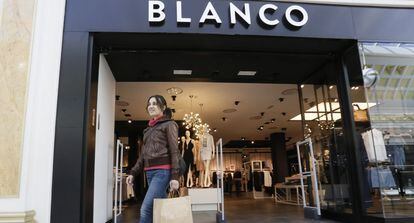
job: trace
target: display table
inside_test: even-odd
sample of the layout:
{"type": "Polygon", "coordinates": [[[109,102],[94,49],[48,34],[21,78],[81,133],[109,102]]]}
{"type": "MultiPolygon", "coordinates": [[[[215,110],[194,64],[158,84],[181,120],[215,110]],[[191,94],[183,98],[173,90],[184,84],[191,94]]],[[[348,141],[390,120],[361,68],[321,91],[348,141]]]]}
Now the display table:
{"type": "MultiPolygon", "coordinates": [[[[301,189],[301,185],[293,184],[292,185],[279,183],[275,185],[275,202],[277,203],[281,203],[295,205],[302,205],[303,203],[302,193],[301,189]],[[292,193],[292,189],[295,192],[293,193],[292,193]],[[292,194],[293,194],[293,198],[292,195],[292,194]]],[[[305,189],[308,185],[304,185],[305,189]]],[[[305,191],[305,197],[306,195],[306,189],[305,191]]]]}
{"type": "Polygon", "coordinates": [[[219,197],[219,191],[215,188],[189,188],[188,191],[188,195],[190,196],[192,207],[192,211],[213,211],[211,210],[217,211],[217,203],[221,202],[221,194],[219,197]]]}

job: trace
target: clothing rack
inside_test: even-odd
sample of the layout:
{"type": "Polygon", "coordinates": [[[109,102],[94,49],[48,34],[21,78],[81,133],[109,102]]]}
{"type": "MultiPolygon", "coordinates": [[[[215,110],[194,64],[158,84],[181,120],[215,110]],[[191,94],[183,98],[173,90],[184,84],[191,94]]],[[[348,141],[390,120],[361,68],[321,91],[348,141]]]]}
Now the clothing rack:
{"type": "MultiPolygon", "coordinates": [[[[262,187],[263,191],[256,191],[255,186],[255,180],[254,173],[257,172],[262,172],[267,171],[263,169],[263,164],[262,166],[263,161],[259,160],[253,160],[255,161],[250,161],[250,164],[253,175],[252,177],[253,191],[253,195],[254,199],[259,199],[274,198],[274,197],[273,193],[271,196],[266,196],[264,189],[262,187]],[[257,164],[257,163],[260,163],[258,167],[257,164]],[[255,165],[256,162],[256,167],[255,165]]],[[[261,186],[264,187],[264,185],[261,186]]]]}

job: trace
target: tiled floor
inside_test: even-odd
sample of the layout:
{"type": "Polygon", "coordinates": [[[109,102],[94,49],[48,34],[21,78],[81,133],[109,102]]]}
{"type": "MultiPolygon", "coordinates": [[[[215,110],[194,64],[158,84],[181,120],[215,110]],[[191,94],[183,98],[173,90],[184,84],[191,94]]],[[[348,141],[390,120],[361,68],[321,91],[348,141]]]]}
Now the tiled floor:
{"type": "MultiPolygon", "coordinates": [[[[276,204],[274,203],[273,199],[265,199],[255,200],[251,198],[244,197],[240,198],[234,197],[225,197],[225,215],[228,223],[273,223],[277,222],[290,223],[288,222],[297,223],[307,222],[334,223],[334,221],[324,220],[319,221],[306,219],[303,216],[303,210],[301,207],[288,205],[276,204]]],[[[138,221],[139,207],[138,205],[132,205],[124,210],[123,214],[118,222],[121,223],[135,223],[138,221]]],[[[215,212],[193,212],[194,223],[215,223],[215,212]]]]}

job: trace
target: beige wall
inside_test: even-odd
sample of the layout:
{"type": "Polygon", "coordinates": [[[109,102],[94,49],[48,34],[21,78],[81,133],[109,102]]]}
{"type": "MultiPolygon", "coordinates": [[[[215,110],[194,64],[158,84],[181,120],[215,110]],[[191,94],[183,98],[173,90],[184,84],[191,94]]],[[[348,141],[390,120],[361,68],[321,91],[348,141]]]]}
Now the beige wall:
{"type": "Polygon", "coordinates": [[[0,189],[0,197],[19,197],[19,183],[21,168],[23,137],[26,101],[27,84],[29,70],[32,27],[35,0],[0,0],[0,96],[0,189]]]}

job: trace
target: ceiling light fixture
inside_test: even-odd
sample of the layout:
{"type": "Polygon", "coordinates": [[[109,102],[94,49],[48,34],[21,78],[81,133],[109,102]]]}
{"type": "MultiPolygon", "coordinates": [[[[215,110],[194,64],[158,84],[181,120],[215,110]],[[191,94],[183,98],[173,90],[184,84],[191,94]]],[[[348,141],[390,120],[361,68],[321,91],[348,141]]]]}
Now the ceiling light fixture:
{"type": "Polygon", "coordinates": [[[183,91],[181,88],[177,87],[171,87],[167,89],[166,88],[167,93],[171,95],[178,95],[182,93],[183,91]]]}
{"type": "Polygon", "coordinates": [[[128,123],[132,123],[132,120],[130,119],[128,119],[128,123]]]}
{"type": "Polygon", "coordinates": [[[256,143],[252,140],[251,143],[252,144],[256,143]]]}
{"type": "MultiPolygon", "coordinates": [[[[199,130],[202,126],[202,121],[200,116],[198,113],[194,113],[192,110],[192,101],[195,96],[193,95],[189,95],[191,102],[191,111],[190,113],[186,113],[183,118],[184,122],[183,125],[184,125],[186,129],[191,129],[194,131],[199,130]]],[[[201,105],[202,107],[202,104],[201,105]]]]}
{"type": "Polygon", "coordinates": [[[334,86],[332,85],[330,86],[329,87],[330,90],[333,89],[334,86]]]}
{"type": "Polygon", "coordinates": [[[176,75],[190,75],[192,74],[192,70],[173,70],[173,74],[176,75]]]}
{"type": "Polygon", "coordinates": [[[239,71],[238,74],[238,76],[253,76],[258,72],[256,71],[239,71]]]}
{"type": "Polygon", "coordinates": [[[299,87],[304,88],[305,84],[304,86],[303,84],[299,87]]]}

